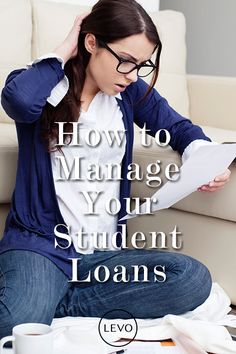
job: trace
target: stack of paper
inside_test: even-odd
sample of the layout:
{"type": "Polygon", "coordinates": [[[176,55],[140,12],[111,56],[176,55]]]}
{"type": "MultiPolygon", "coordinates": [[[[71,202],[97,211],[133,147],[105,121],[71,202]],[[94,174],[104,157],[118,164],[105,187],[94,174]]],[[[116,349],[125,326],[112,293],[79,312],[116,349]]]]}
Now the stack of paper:
{"type": "Polygon", "coordinates": [[[169,340],[155,341],[148,341],[142,340],[144,341],[135,340],[130,343],[118,348],[118,346],[116,351],[109,352],[109,354],[168,354],[206,354],[206,352],[199,348],[200,347],[189,338],[183,335],[179,335],[174,341],[170,339],[169,340]]]}

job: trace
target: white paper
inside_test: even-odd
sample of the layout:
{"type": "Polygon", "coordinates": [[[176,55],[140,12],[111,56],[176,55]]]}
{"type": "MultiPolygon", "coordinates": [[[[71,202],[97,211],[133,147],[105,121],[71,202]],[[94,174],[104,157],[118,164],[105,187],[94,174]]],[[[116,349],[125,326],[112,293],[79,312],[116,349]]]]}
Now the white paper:
{"type": "MultiPolygon", "coordinates": [[[[203,185],[213,181],[215,177],[224,173],[236,156],[236,144],[221,144],[217,145],[211,145],[201,146],[196,152],[192,154],[180,168],[180,178],[176,181],[169,181],[153,195],[152,194],[151,200],[157,200],[158,202],[152,205],[152,212],[168,208],[195,191],[203,185]]],[[[140,208],[140,213],[136,214],[134,210],[129,214],[119,220],[119,221],[132,218],[146,213],[146,203],[143,203],[140,208]]]]}
{"type": "MultiPolygon", "coordinates": [[[[121,347],[120,349],[124,349],[124,354],[188,354],[188,352],[187,352],[181,348],[181,350],[177,345],[173,346],[161,346],[161,342],[147,342],[149,341],[143,342],[138,342],[133,341],[125,347],[121,347]]],[[[116,354],[115,350],[110,354],[116,354]]]]}

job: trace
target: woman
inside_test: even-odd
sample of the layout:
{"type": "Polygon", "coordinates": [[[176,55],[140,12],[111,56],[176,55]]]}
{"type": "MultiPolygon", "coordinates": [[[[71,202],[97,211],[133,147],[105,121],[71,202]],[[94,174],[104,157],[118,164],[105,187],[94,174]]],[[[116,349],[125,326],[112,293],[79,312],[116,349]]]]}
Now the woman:
{"type": "MultiPolygon", "coordinates": [[[[145,250],[114,250],[110,244],[108,250],[95,250],[89,242],[87,248],[78,248],[76,230],[84,229],[87,234],[88,240],[92,240],[92,230],[107,231],[110,236],[115,231],[121,231],[122,224],[117,221],[125,215],[125,198],[129,197],[130,181],[127,177],[128,165],[132,162],[133,121],[140,127],[146,126],[152,136],[161,128],[170,131],[172,148],[187,157],[188,153],[201,144],[209,144],[210,140],[203,134],[202,130],[174,111],[153,87],[158,75],[161,44],[156,28],[150,18],[141,6],[133,0],[99,0],[90,13],[77,17],[70,32],[62,44],[51,53],[38,59],[27,69],[14,70],[8,77],[2,93],[2,105],[9,116],[15,120],[19,144],[19,152],[16,184],[3,238],[0,244],[0,337],[9,335],[13,326],[26,322],[40,322],[50,324],[54,317],[73,316],[103,316],[107,311],[119,308],[128,311],[138,318],[160,317],[169,313],[180,314],[193,309],[205,301],[211,290],[211,277],[205,266],[190,257],[176,253],[145,250]],[[70,164],[75,156],[84,156],[84,170],[92,163],[99,163],[105,173],[105,162],[114,162],[122,165],[122,180],[103,181],[99,184],[92,181],[58,181],[58,162],[63,155],[70,164]],[[78,266],[80,279],[86,280],[89,272],[102,264],[112,271],[118,265],[123,265],[130,274],[128,282],[114,282],[111,278],[103,283],[95,281],[71,282],[71,258],[79,258],[78,266]],[[84,144],[86,132],[94,128],[104,130],[125,131],[124,143],[110,148],[103,142],[94,149],[84,144]],[[100,215],[85,215],[86,201],[86,192],[96,193],[98,189],[102,192],[98,202],[100,209],[100,215]],[[132,265],[146,265],[150,271],[150,282],[132,282],[132,265]],[[111,197],[119,198],[121,205],[120,212],[114,216],[104,212],[105,201],[111,197]],[[166,281],[153,281],[153,270],[156,265],[162,265],[166,275],[166,281]],[[73,131],[78,125],[69,122],[81,122],[81,145],[75,144],[77,131],[73,131]],[[154,73],[150,87],[138,76],[154,73]],[[65,236],[65,231],[71,231],[73,243],[65,236]],[[156,50],[155,64],[150,58],[156,50]]],[[[201,190],[216,191],[228,181],[230,172],[226,171],[224,175],[218,177],[208,185],[202,186],[201,190]]],[[[120,238],[116,242],[120,247],[120,238]]]]}

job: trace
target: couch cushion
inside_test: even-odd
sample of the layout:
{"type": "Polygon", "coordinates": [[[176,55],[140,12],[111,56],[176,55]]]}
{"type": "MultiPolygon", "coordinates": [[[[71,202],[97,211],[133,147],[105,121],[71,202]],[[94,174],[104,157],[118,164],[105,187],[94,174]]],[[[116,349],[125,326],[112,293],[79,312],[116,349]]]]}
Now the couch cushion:
{"type": "Polygon", "coordinates": [[[212,126],[222,129],[227,129],[236,130],[235,115],[236,117],[236,77],[230,77],[202,75],[187,75],[189,96],[190,100],[190,115],[193,121],[197,124],[212,126]]]}
{"type": "MultiPolygon", "coordinates": [[[[229,183],[221,190],[215,193],[199,192],[195,192],[174,205],[173,208],[204,215],[232,221],[236,221],[236,216],[235,212],[236,208],[235,190],[236,180],[236,163],[232,163],[230,167],[231,173],[231,178],[229,183]]],[[[136,136],[136,142],[134,148],[134,161],[141,167],[143,172],[146,172],[147,165],[157,160],[161,160],[161,173],[157,176],[160,176],[162,181],[162,186],[166,181],[164,174],[165,167],[170,163],[175,163],[179,166],[181,166],[181,161],[180,156],[169,147],[165,148],[157,146],[153,138],[150,138],[153,143],[151,147],[146,148],[140,145],[136,136]]],[[[225,130],[211,127],[203,126],[204,131],[212,140],[220,143],[230,141],[236,141],[236,131],[225,130]]],[[[157,188],[148,187],[145,180],[141,181],[136,181],[132,183],[131,194],[132,196],[144,198],[149,197],[156,192],[157,188]]]]}
{"type": "MultiPolygon", "coordinates": [[[[187,86],[186,72],[185,68],[186,64],[185,24],[184,14],[174,11],[166,10],[155,12],[150,14],[154,22],[158,29],[163,45],[163,49],[161,57],[161,62],[160,73],[156,87],[159,92],[167,98],[171,106],[181,114],[189,117],[189,104],[187,86]]],[[[33,59],[47,52],[51,52],[58,45],[63,41],[70,29],[77,14],[87,11],[89,7],[67,4],[62,4],[39,0],[35,0],[33,6],[33,21],[34,25],[33,36],[33,59]]],[[[148,82],[151,80],[147,78],[146,81],[148,82]]]]}
{"type": "Polygon", "coordinates": [[[17,163],[18,147],[16,133],[15,124],[4,123],[0,123],[0,140],[1,144],[0,153],[0,192],[1,190],[0,197],[0,203],[7,203],[10,201],[13,190],[15,183],[16,169],[17,163]]]}
{"type": "Polygon", "coordinates": [[[48,52],[52,52],[58,45],[62,43],[72,26],[75,19],[77,15],[87,11],[91,8],[90,7],[61,3],[54,3],[50,1],[34,0],[32,4],[33,8],[33,29],[32,52],[32,60],[48,52]]]}
{"type": "MultiPolygon", "coordinates": [[[[185,43],[186,25],[184,15],[180,12],[169,10],[155,12],[150,14],[157,28],[163,45],[160,64],[160,73],[157,82],[155,86],[159,93],[164,96],[175,110],[184,116],[189,117],[189,103],[186,73],[186,41],[185,43]]],[[[146,81],[149,82],[151,78],[147,77],[146,81]]]]}
{"type": "Polygon", "coordinates": [[[236,144],[236,130],[230,130],[218,128],[207,126],[201,126],[205,134],[211,138],[213,140],[219,143],[228,142],[235,142],[236,144]]]}
{"type": "MultiPolygon", "coordinates": [[[[30,0],[8,0],[6,1],[0,1],[0,51],[1,55],[0,64],[0,92],[4,85],[7,75],[13,70],[19,68],[24,67],[26,63],[30,61],[31,55],[31,37],[32,33],[31,10],[30,0]]],[[[13,122],[6,114],[0,105],[0,122],[4,121],[9,123],[13,122]]]]}

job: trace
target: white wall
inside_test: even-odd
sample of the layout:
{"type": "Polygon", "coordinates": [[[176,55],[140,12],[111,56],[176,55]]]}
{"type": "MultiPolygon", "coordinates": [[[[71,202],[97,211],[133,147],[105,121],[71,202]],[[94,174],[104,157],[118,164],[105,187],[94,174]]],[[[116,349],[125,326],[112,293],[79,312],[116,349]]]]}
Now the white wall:
{"type": "Polygon", "coordinates": [[[160,10],[170,9],[183,12],[186,18],[187,28],[186,38],[187,40],[187,73],[225,76],[231,76],[236,77],[236,42],[235,38],[236,22],[236,0],[228,0],[224,1],[220,0],[160,0],[160,10]]]}
{"type": "MultiPolygon", "coordinates": [[[[145,9],[147,11],[151,11],[149,12],[156,11],[159,9],[159,0],[137,0],[145,9]]],[[[98,0],[51,0],[49,1],[71,3],[81,5],[90,6],[94,5],[97,1],[98,0]]]]}

